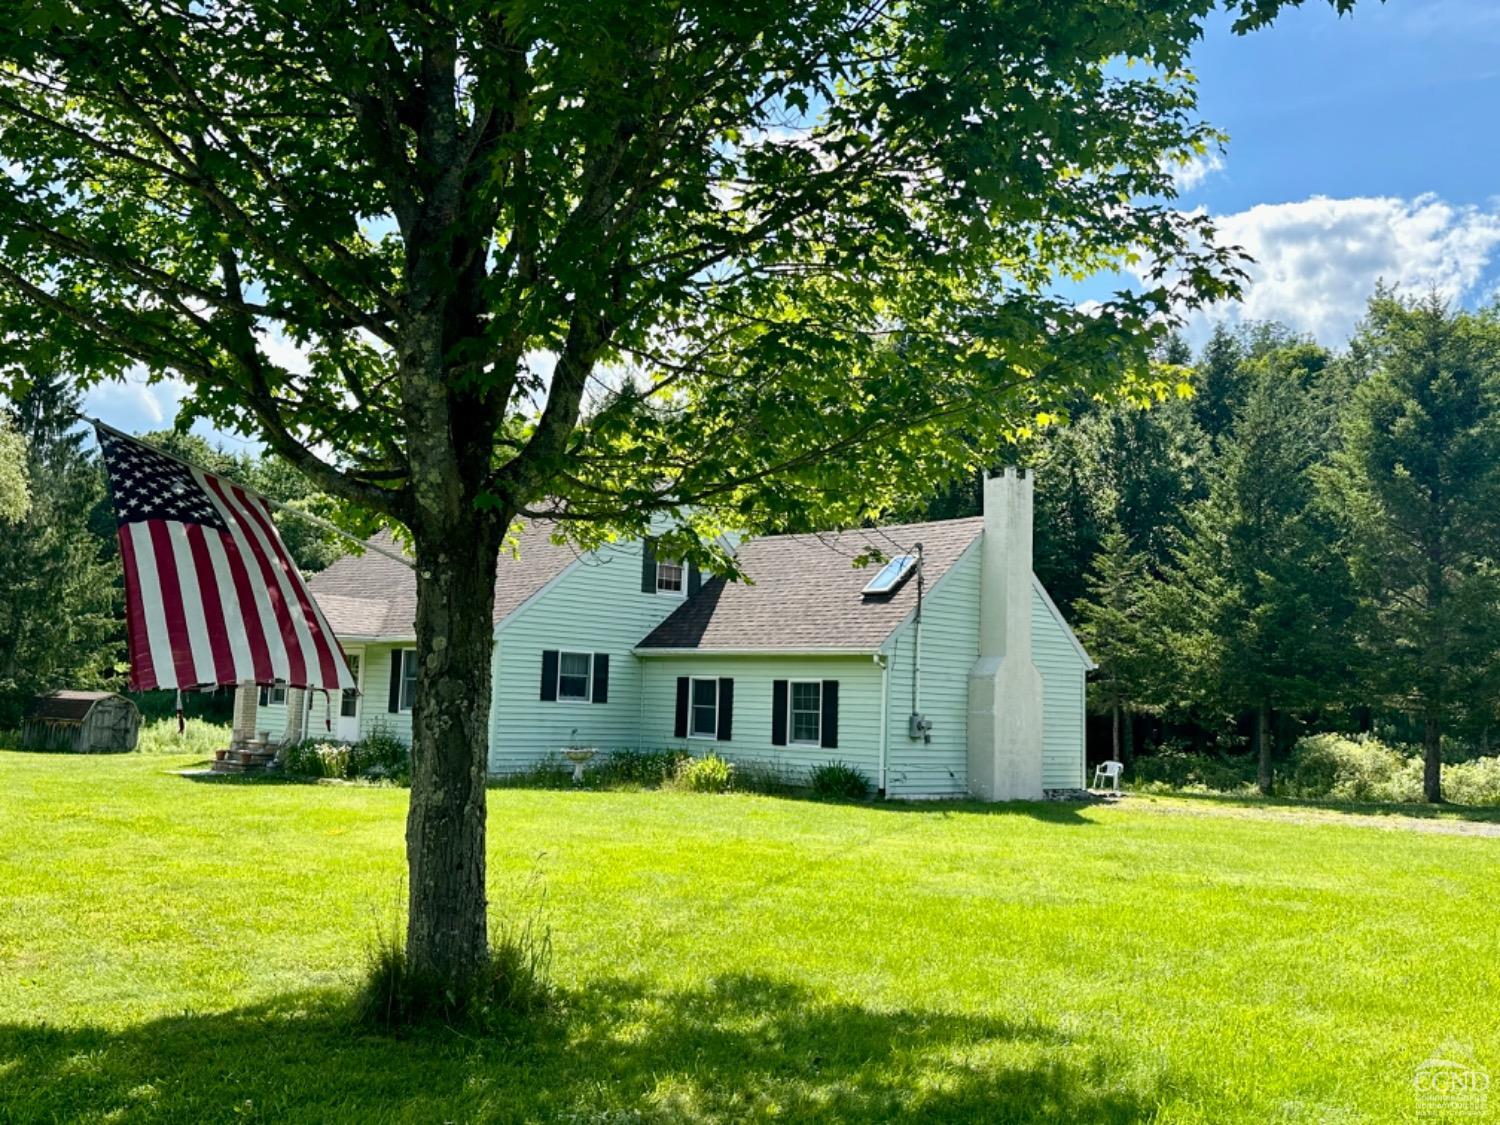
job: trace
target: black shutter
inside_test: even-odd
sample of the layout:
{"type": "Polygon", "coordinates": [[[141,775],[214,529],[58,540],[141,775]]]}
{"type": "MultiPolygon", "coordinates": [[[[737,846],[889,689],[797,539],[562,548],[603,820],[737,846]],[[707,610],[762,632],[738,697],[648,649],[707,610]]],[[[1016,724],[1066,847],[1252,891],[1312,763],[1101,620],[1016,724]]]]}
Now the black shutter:
{"type": "Polygon", "coordinates": [[[683,676],[677,678],[676,705],[674,732],[674,738],[687,738],[689,704],[690,678],[683,676]]]}
{"type": "Polygon", "coordinates": [[[641,592],[655,594],[657,590],[657,572],[655,540],[651,538],[647,538],[642,541],[642,561],[641,592]]]}
{"type": "Polygon", "coordinates": [[[559,660],[559,654],[557,650],[544,650],[542,654],[540,696],[540,701],[556,701],[559,660]]]}
{"type": "Polygon", "coordinates": [[[687,565],[686,594],[690,597],[698,592],[702,584],[702,575],[697,563],[689,561],[687,565]]]}
{"type": "Polygon", "coordinates": [[[722,742],[730,741],[732,737],[732,725],[734,690],[734,682],[732,678],[722,677],[718,679],[718,696],[717,739],[722,742]]]}
{"type": "Polygon", "coordinates": [[[838,748],[839,680],[823,680],[822,685],[821,698],[821,747],[826,748],[838,748]]]}
{"type": "Polygon", "coordinates": [[[404,650],[398,649],[392,649],[391,655],[389,682],[388,712],[393,714],[398,712],[400,708],[400,695],[403,673],[404,650]]]}
{"type": "Polygon", "coordinates": [[[608,702],[609,676],[609,655],[605,653],[594,653],[593,658],[593,664],[592,703],[602,704],[608,702]]]}
{"type": "Polygon", "coordinates": [[[788,704],[788,680],[774,680],[773,687],[772,744],[778,746],[787,746],[788,704]]]}

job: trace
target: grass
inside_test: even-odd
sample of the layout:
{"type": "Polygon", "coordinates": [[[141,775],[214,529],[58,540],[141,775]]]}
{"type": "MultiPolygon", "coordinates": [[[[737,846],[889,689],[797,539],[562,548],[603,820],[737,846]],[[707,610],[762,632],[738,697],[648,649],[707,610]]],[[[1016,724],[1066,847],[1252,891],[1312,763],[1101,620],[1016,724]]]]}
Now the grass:
{"type": "Polygon", "coordinates": [[[405,791],[394,788],[217,784],[170,775],[194,759],[164,755],[81,757],[0,753],[0,1121],[738,1121],[743,1120],[1396,1121],[1413,1115],[1412,1070],[1451,1039],[1467,1046],[1490,1072],[1500,1072],[1494,894],[1500,838],[1379,829],[1266,808],[1251,816],[1204,802],[1136,796],[1117,806],[922,806],[825,804],[742,795],[491,790],[492,897],[503,906],[541,872],[558,999],[546,1016],[516,1035],[482,1038],[438,1030],[393,1037],[360,1030],[349,1015],[367,947],[402,893],[405,791]]]}

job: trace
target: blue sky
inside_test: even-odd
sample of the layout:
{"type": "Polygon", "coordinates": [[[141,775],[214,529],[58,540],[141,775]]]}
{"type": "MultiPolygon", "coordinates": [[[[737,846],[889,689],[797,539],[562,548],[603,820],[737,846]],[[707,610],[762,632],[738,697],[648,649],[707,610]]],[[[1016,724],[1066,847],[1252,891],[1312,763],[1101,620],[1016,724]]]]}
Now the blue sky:
{"type": "MultiPolygon", "coordinates": [[[[1333,347],[1343,344],[1377,278],[1420,292],[1432,287],[1467,305],[1492,298],[1500,278],[1500,0],[1360,0],[1353,15],[1339,18],[1320,0],[1309,0],[1304,8],[1284,13],[1272,27],[1245,37],[1233,36],[1223,19],[1213,22],[1194,56],[1204,118],[1230,134],[1224,153],[1190,171],[1179,204],[1217,216],[1224,239],[1245,246],[1257,259],[1243,304],[1197,317],[1188,334],[1201,340],[1214,320],[1279,319],[1333,347]]],[[[181,388],[135,384],[100,388],[89,396],[89,408],[122,429],[137,431],[170,425],[181,388]]],[[[1083,290],[1101,294],[1118,282],[1104,277],[1083,290]]]]}

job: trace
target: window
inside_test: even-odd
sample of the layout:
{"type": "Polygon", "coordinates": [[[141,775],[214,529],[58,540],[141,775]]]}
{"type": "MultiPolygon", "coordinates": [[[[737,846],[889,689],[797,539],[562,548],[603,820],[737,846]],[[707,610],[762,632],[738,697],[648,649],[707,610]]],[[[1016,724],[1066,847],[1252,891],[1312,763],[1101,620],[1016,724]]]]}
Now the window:
{"type": "Polygon", "coordinates": [[[562,700],[588,701],[590,697],[590,687],[592,655],[588,653],[570,652],[560,652],[559,659],[557,689],[557,699],[562,700]]]}
{"type": "Polygon", "coordinates": [[[398,657],[402,661],[398,709],[404,712],[412,709],[415,696],[417,675],[417,653],[415,649],[404,649],[399,652],[398,657]]]}
{"type": "Polygon", "coordinates": [[[340,716],[346,718],[353,718],[357,716],[358,694],[358,686],[360,682],[361,666],[361,656],[357,654],[346,654],[345,658],[355,686],[354,688],[343,691],[340,707],[340,716]]]}
{"type": "Polygon", "coordinates": [[[865,595],[879,595],[890,594],[900,587],[912,572],[919,559],[914,555],[900,555],[889,560],[881,570],[860,592],[865,595]]]}
{"type": "Polygon", "coordinates": [[[656,568],[656,589],[658,593],[673,593],[680,594],[685,592],[685,567],[680,560],[657,559],[656,568]]]}
{"type": "Polygon", "coordinates": [[[820,681],[793,681],[790,685],[790,742],[819,745],[821,740],[822,685],[820,681]]]}
{"type": "Polygon", "coordinates": [[[259,690],[259,706],[266,706],[274,705],[278,706],[286,704],[287,692],[287,687],[284,681],[277,680],[274,684],[261,686],[259,690]]]}
{"type": "Polygon", "coordinates": [[[692,682],[690,737],[714,739],[718,737],[718,709],[719,681],[713,678],[707,679],[694,678],[692,682]]]}

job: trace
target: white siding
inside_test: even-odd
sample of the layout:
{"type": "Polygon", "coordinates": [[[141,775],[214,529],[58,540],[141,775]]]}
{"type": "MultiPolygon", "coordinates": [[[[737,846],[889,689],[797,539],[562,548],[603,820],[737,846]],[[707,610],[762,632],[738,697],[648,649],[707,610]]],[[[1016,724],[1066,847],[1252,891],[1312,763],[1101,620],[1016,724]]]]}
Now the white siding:
{"type": "Polygon", "coordinates": [[[915,630],[908,621],[887,644],[890,655],[887,792],[890,797],[958,797],[967,793],[967,730],[968,676],[978,655],[980,550],[971,547],[927,594],[923,609],[920,709],[933,723],[931,743],[908,738],[908,720],[912,710],[912,684],[915,650],[915,630]]]}
{"type": "Polygon", "coordinates": [[[363,674],[364,694],[361,701],[359,730],[362,736],[377,731],[393,734],[409,746],[411,738],[411,711],[390,711],[390,679],[393,654],[401,649],[414,647],[412,642],[400,645],[367,645],[365,649],[363,674]]]}
{"type": "Polygon", "coordinates": [[[679,596],[642,592],[642,544],[635,542],[608,546],[572,567],[500,625],[494,666],[489,767],[492,773],[512,772],[557,753],[572,743],[605,749],[636,748],[641,744],[641,663],[631,650],[664,618],[683,603],[679,596]],[[541,653],[551,650],[609,654],[609,702],[540,701],[541,653]]]}
{"type": "Polygon", "coordinates": [[[682,747],[695,754],[714,753],[739,761],[758,761],[777,765],[790,782],[803,782],[810,767],[833,761],[841,761],[861,770],[873,786],[878,784],[881,670],[871,657],[767,657],[686,656],[649,658],[641,662],[645,669],[642,745],[652,749],[682,747]],[[835,680],[839,682],[839,744],[837,748],[772,744],[773,682],[778,679],[835,680]],[[725,677],[734,678],[734,703],[731,741],[674,738],[678,676],[725,677]]]}
{"type": "Polygon", "coordinates": [[[1084,685],[1086,666],[1041,594],[1034,589],[1032,610],[1033,658],[1042,676],[1044,692],[1044,745],[1043,786],[1048,789],[1081,788],[1084,784],[1084,685]]]}

